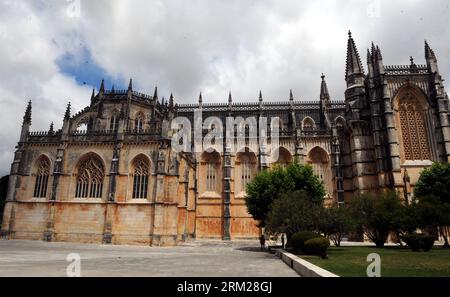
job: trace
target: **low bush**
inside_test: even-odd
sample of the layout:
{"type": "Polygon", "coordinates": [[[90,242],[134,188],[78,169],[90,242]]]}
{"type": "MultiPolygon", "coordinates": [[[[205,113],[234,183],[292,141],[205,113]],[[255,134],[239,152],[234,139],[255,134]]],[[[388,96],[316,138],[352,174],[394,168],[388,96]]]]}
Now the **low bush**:
{"type": "Polygon", "coordinates": [[[426,252],[430,251],[431,250],[433,246],[435,241],[435,237],[433,236],[421,234],[416,234],[412,233],[414,234],[407,234],[403,236],[402,235],[402,240],[410,247],[412,251],[417,252],[421,250],[422,249],[426,252]]]}
{"type": "Polygon", "coordinates": [[[325,259],[327,258],[327,249],[329,248],[330,244],[330,240],[324,237],[317,237],[319,238],[314,238],[306,241],[304,244],[306,253],[309,254],[313,255],[317,255],[325,259]]]}
{"type": "Polygon", "coordinates": [[[303,232],[298,232],[291,236],[290,241],[290,246],[295,250],[300,251],[300,250],[305,253],[305,242],[311,239],[317,238],[321,236],[320,235],[316,233],[307,231],[301,231],[303,232]]]}
{"type": "Polygon", "coordinates": [[[433,248],[435,240],[435,237],[431,235],[423,235],[422,238],[422,247],[425,252],[428,252],[433,248]]]}

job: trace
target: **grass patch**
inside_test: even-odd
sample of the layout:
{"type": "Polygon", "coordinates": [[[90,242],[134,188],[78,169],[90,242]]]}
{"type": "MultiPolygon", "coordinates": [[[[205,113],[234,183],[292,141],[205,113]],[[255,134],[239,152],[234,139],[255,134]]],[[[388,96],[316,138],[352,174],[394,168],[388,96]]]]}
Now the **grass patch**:
{"type": "Polygon", "coordinates": [[[328,254],[329,259],[322,259],[316,256],[312,256],[298,255],[302,258],[314,264],[340,276],[347,277],[367,277],[366,271],[367,267],[370,263],[365,260],[370,253],[376,253],[380,255],[381,259],[381,277],[450,277],[450,250],[436,247],[430,252],[412,252],[410,249],[397,247],[387,247],[382,249],[374,247],[329,247],[328,254]]]}

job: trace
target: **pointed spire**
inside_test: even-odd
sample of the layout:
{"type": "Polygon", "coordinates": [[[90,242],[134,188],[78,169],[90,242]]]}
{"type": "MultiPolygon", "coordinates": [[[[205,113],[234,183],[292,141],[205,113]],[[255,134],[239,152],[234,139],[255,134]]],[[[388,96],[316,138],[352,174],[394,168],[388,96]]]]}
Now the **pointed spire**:
{"type": "Polygon", "coordinates": [[[326,75],[322,74],[321,79],[322,79],[321,83],[320,100],[329,100],[330,98],[329,92],[328,91],[327,84],[325,80],[325,76],[326,75]]]}
{"type": "Polygon", "coordinates": [[[376,48],[374,43],[372,40],[371,47],[371,52],[373,56],[376,50],[376,48]]]}
{"type": "Polygon", "coordinates": [[[198,98],[199,105],[202,105],[203,101],[202,97],[202,93],[200,91],[199,100],[198,98]]]}
{"type": "Polygon", "coordinates": [[[346,80],[350,75],[357,74],[364,74],[364,70],[362,66],[361,60],[357,49],[354,40],[352,36],[351,31],[349,31],[349,36],[347,50],[346,71],[346,80]]]}
{"type": "Polygon", "coordinates": [[[169,107],[171,107],[171,109],[174,105],[174,98],[173,93],[170,94],[169,103],[169,107]]]}
{"type": "Polygon", "coordinates": [[[52,121],[49,128],[49,134],[54,134],[54,125],[53,121],[52,121]]]}
{"type": "Polygon", "coordinates": [[[158,100],[158,89],[156,85],[153,97],[153,100],[156,101],[158,100]]]}
{"type": "Polygon", "coordinates": [[[28,123],[26,124],[31,124],[32,110],[32,103],[31,99],[28,103],[25,114],[23,120],[23,124],[28,123]]]}
{"type": "Polygon", "coordinates": [[[378,47],[380,46],[376,46],[376,56],[377,60],[381,60],[383,59],[380,48],[378,47]]]}
{"type": "Polygon", "coordinates": [[[66,109],[64,117],[64,120],[69,120],[71,116],[71,102],[69,102],[66,109]]]}
{"type": "Polygon", "coordinates": [[[434,52],[429,45],[426,39],[425,42],[425,55],[426,59],[436,59],[436,56],[434,52]]]}
{"type": "Polygon", "coordinates": [[[131,77],[130,79],[128,89],[128,91],[132,91],[133,90],[132,79],[131,77]]]}
{"type": "Polygon", "coordinates": [[[165,103],[165,97],[162,97],[161,105],[162,104],[164,107],[165,103]]]}
{"type": "Polygon", "coordinates": [[[105,91],[104,79],[102,79],[100,89],[100,93],[104,93],[105,91]]]}
{"type": "Polygon", "coordinates": [[[231,104],[232,103],[232,99],[231,90],[229,93],[228,103],[231,104]]]}
{"type": "Polygon", "coordinates": [[[259,97],[259,101],[262,102],[263,100],[262,92],[260,89],[259,97]]]}
{"type": "Polygon", "coordinates": [[[294,101],[294,99],[292,89],[290,91],[290,99],[288,100],[293,101],[294,101]]]}
{"type": "Polygon", "coordinates": [[[367,64],[372,64],[372,55],[369,48],[367,50],[367,64]]]}

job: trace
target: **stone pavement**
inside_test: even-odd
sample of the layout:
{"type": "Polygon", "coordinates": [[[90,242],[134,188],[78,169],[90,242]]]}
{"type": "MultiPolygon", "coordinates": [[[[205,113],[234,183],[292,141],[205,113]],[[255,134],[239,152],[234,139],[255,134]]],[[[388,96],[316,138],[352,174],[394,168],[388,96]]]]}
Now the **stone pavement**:
{"type": "Polygon", "coordinates": [[[0,276],[66,276],[66,268],[70,264],[66,259],[69,254],[76,253],[81,256],[81,276],[139,276],[172,277],[297,277],[300,276],[274,255],[259,250],[258,242],[238,241],[231,242],[213,241],[198,241],[173,247],[119,246],[70,243],[50,243],[38,241],[18,241],[0,240],[0,276]]]}

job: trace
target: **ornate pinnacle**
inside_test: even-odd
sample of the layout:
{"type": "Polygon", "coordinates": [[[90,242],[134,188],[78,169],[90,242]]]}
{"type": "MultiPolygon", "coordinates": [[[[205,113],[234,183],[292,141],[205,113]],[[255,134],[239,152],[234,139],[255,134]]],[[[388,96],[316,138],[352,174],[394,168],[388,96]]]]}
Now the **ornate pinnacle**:
{"type": "Polygon", "coordinates": [[[31,99],[28,103],[25,114],[23,120],[24,125],[26,123],[31,124],[32,108],[32,103],[31,99]]]}
{"type": "Polygon", "coordinates": [[[69,102],[66,109],[64,117],[64,120],[69,120],[71,116],[71,102],[69,102]]]}

